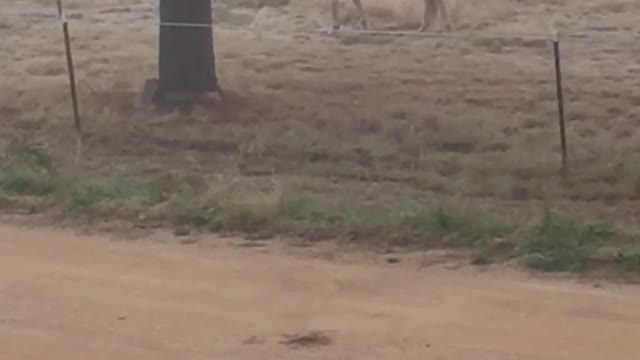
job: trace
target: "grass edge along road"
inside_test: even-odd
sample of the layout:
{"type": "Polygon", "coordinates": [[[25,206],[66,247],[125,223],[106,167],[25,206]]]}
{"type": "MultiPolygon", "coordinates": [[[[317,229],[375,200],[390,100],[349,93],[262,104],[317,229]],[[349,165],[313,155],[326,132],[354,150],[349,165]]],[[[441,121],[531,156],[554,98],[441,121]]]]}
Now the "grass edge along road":
{"type": "Polygon", "coordinates": [[[536,218],[513,219],[444,208],[427,208],[408,211],[389,212],[371,205],[331,202],[299,194],[288,193],[275,181],[266,189],[242,187],[237,181],[220,179],[216,180],[180,176],[170,174],[141,185],[134,185],[119,179],[96,181],[73,175],[57,168],[47,150],[27,142],[17,142],[7,148],[0,161],[0,199],[3,208],[27,207],[34,212],[52,208],[61,210],[66,217],[84,216],[125,219],[153,226],[169,226],[177,228],[195,228],[213,231],[238,231],[247,235],[268,237],[283,235],[315,240],[338,238],[369,246],[416,249],[451,248],[471,251],[471,262],[477,265],[516,260],[530,268],[551,272],[585,272],[606,269],[621,275],[640,273],[640,250],[633,245],[634,234],[606,223],[590,224],[546,209],[536,218]]]}

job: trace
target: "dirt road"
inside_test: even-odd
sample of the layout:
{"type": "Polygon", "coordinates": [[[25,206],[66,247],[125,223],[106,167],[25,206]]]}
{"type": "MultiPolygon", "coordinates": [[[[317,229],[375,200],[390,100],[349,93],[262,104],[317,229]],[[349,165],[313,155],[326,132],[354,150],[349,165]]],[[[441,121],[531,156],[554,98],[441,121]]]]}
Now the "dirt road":
{"type": "Polygon", "coordinates": [[[567,282],[527,279],[521,275],[430,269],[417,271],[404,263],[384,266],[372,261],[326,261],[281,252],[201,243],[187,246],[173,241],[143,240],[122,242],[98,236],[79,236],[65,230],[29,229],[6,225],[0,228],[0,359],[32,359],[63,360],[84,359],[366,359],[528,359],[615,360],[635,359],[640,352],[640,289],[610,285],[599,288],[567,282]],[[323,332],[314,346],[294,346],[284,343],[288,335],[304,335],[314,331],[323,332]]]}

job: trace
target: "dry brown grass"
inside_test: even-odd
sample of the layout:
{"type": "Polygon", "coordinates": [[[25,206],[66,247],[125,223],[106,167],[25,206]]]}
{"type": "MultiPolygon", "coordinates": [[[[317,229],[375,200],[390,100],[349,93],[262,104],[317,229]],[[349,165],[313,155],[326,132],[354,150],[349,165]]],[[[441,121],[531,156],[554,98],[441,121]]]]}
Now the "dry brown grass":
{"type": "MultiPolygon", "coordinates": [[[[492,30],[504,32],[514,31],[518,32],[545,31],[555,28],[566,30],[599,30],[616,28],[626,30],[637,29],[637,15],[640,11],[640,4],[631,0],[589,0],[585,1],[575,0],[445,0],[454,27],[458,30],[492,30]]],[[[363,4],[375,27],[407,29],[420,25],[423,0],[363,0],[363,4]]],[[[323,10],[326,16],[328,0],[308,0],[299,2],[296,6],[307,12],[310,5],[323,10]]],[[[350,0],[342,0],[343,12],[347,22],[357,16],[350,0]]]]}
{"type": "MultiPolygon", "coordinates": [[[[110,22],[151,9],[150,1],[100,1],[99,8],[132,7],[131,12],[102,14],[113,18],[104,22],[85,15],[85,21],[71,24],[86,135],[85,171],[93,176],[123,176],[142,179],[171,170],[206,173],[228,173],[235,176],[275,176],[295,191],[378,203],[396,207],[428,202],[446,203],[498,211],[529,211],[531,204],[551,201],[554,206],[586,214],[634,223],[640,194],[640,168],[638,164],[640,110],[638,42],[619,37],[576,40],[564,44],[572,180],[564,185],[558,175],[559,155],[552,65],[549,46],[544,41],[433,39],[427,40],[332,38],[290,39],[222,32],[216,36],[220,81],[229,94],[227,101],[175,109],[141,107],[136,97],[144,79],[155,75],[156,34],[152,23],[141,21],[115,26],[110,22]]],[[[0,115],[0,144],[19,136],[42,137],[66,164],[74,157],[63,49],[57,24],[0,16],[0,59],[0,115]]],[[[456,6],[458,31],[546,30],[549,20],[573,30],[591,30],[598,24],[619,24],[619,30],[627,29],[629,18],[640,15],[640,6],[630,1],[521,1],[459,2],[456,6]]],[[[318,1],[290,4],[288,16],[298,15],[297,24],[322,24],[318,1]]],[[[393,2],[368,0],[374,18],[401,23],[406,20],[395,12],[405,8],[393,2]],[[376,9],[393,9],[393,18],[376,9]]],[[[12,12],[41,10],[47,1],[9,1],[12,12]]],[[[70,9],[89,10],[97,3],[67,0],[70,9]]]]}
{"type": "MultiPolygon", "coordinates": [[[[363,3],[366,9],[367,14],[371,17],[375,25],[380,25],[390,28],[411,28],[421,25],[423,8],[424,4],[423,0],[365,0],[363,3]]],[[[482,21],[489,21],[498,17],[506,16],[513,11],[513,1],[505,0],[450,0],[445,2],[452,21],[459,28],[463,28],[473,22],[478,23],[482,21]]],[[[357,16],[354,8],[349,0],[342,0],[342,7],[345,14],[345,18],[348,20],[357,16]]],[[[326,1],[321,1],[317,6],[326,6],[326,1]]]]}

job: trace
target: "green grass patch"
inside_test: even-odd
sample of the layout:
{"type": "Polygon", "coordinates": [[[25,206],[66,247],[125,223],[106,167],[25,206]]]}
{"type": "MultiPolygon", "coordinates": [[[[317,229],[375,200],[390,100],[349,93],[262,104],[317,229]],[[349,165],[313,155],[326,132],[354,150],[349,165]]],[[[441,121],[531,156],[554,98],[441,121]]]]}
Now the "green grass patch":
{"type": "Polygon", "coordinates": [[[606,224],[586,225],[566,217],[554,215],[546,215],[540,223],[536,225],[523,243],[519,250],[527,265],[533,268],[545,271],[583,271],[587,270],[590,260],[594,258],[598,251],[605,243],[616,235],[612,228],[606,224]]]}
{"type": "Polygon", "coordinates": [[[12,195],[26,195],[45,196],[51,194],[57,187],[56,181],[61,180],[50,157],[44,147],[26,142],[13,142],[9,146],[0,163],[0,188],[5,194],[12,195]]]}
{"type": "Polygon", "coordinates": [[[328,202],[324,200],[287,194],[275,183],[266,190],[240,184],[236,181],[213,180],[171,174],[154,179],[146,183],[134,185],[121,180],[107,181],[91,181],[59,171],[44,147],[26,143],[17,143],[10,146],[0,161],[0,193],[12,197],[34,197],[53,202],[72,216],[76,214],[126,218],[135,221],[150,221],[171,226],[201,228],[216,231],[227,230],[248,233],[265,233],[304,237],[310,239],[342,238],[367,244],[421,248],[460,248],[473,250],[472,263],[483,264],[517,258],[530,268],[545,271],[588,271],[598,262],[593,259],[602,254],[602,249],[617,249],[610,257],[610,263],[622,272],[640,272],[640,251],[634,251],[628,246],[615,247],[619,238],[630,239],[630,234],[621,234],[606,224],[585,224],[571,218],[551,213],[532,223],[529,219],[507,219],[443,208],[391,212],[378,207],[351,203],[328,202]]]}

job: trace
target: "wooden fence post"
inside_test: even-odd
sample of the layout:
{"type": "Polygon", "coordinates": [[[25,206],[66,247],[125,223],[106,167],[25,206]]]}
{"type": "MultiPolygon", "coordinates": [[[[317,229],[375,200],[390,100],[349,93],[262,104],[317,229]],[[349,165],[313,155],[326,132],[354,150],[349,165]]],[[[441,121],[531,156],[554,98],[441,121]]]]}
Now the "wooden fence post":
{"type": "Polygon", "coordinates": [[[565,117],[564,100],[562,80],[562,73],[560,49],[560,45],[558,33],[556,32],[553,39],[554,58],[555,68],[556,92],[558,107],[558,116],[560,135],[562,158],[562,170],[563,176],[567,176],[568,166],[567,145],[566,132],[565,117]]]}
{"type": "Polygon", "coordinates": [[[62,0],[57,0],[57,4],[59,17],[62,22],[62,26],[68,70],[74,120],[74,124],[76,135],[76,154],[75,161],[77,167],[80,162],[82,151],[82,131],[76,84],[75,72],[72,52],[69,28],[63,9],[62,0]]]}

